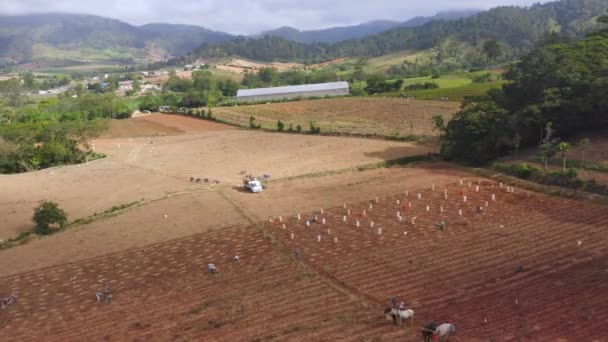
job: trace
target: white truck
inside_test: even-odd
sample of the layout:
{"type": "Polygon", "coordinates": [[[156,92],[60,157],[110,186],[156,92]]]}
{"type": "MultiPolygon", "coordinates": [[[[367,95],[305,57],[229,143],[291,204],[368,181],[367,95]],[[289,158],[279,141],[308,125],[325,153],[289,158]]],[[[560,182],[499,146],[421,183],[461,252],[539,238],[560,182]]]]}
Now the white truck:
{"type": "Polygon", "coordinates": [[[244,187],[253,193],[255,193],[262,192],[264,189],[260,181],[256,179],[243,179],[244,187]]]}

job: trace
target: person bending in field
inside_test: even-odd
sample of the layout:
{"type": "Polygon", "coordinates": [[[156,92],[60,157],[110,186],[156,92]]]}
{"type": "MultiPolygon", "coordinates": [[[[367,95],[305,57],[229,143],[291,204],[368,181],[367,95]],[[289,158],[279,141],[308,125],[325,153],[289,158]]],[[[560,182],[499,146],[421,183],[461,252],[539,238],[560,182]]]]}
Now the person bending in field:
{"type": "Polygon", "coordinates": [[[217,269],[215,265],[211,263],[209,264],[208,265],[208,270],[210,274],[214,274],[217,273],[217,269]]]}
{"type": "Polygon", "coordinates": [[[421,329],[422,331],[422,336],[424,340],[424,342],[431,342],[437,328],[437,324],[433,322],[431,322],[425,326],[421,329]]]}

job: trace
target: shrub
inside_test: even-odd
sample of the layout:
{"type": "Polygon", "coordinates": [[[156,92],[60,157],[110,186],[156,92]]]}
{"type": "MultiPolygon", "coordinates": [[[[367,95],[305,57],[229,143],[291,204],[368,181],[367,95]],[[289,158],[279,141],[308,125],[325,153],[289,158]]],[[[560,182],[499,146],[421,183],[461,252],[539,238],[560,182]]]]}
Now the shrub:
{"type": "Polygon", "coordinates": [[[302,128],[301,125],[298,124],[296,127],[296,131],[298,132],[302,132],[302,128]]]}
{"type": "Polygon", "coordinates": [[[277,123],[277,131],[282,132],[284,129],[284,123],[283,125],[282,121],[278,120],[277,123]]]}
{"type": "Polygon", "coordinates": [[[261,124],[256,124],[256,118],[254,116],[250,116],[249,123],[249,127],[252,129],[259,129],[261,128],[261,124]]]}
{"type": "Polygon", "coordinates": [[[432,89],[436,89],[440,86],[433,82],[426,82],[424,83],[418,83],[406,86],[405,89],[405,90],[412,91],[417,90],[432,89]]]}
{"type": "Polygon", "coordinates": [[[61,209],[59,207],[57,203],[48,201],[44,201],[35,210],[32,220],[36,223],[36,233],[44,235],[50,234],[54,231],[50,228],[54,227],[63,228],[67,221],[67,216],[65,212],[61,209]]]}
{"type": "Polygon", "coordinates": [[[309,123],[310,131],[311,134],[320,134],[321,130],[319,126],[317,126],[317,125],[314,121],[310,121],[309,123]]]}

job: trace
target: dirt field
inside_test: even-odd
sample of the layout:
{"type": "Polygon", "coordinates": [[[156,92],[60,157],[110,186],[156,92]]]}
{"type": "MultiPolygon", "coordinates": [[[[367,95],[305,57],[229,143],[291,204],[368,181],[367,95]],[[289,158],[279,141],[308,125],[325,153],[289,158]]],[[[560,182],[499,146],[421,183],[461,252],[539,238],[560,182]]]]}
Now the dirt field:
{"type": "Polygon", "coordinates": [[[419,192],[423,199],[417,200],[417,191],[363,203],[347,204],[347,209],[340,207],[304,215],[301,221],[291,216],[283,218],[284,230],[278,220],[266,224],[267,229],[274,231],[274,236],[289,249],[299,247],[309,263],[321,273],[373,302],[389,304],[391,296],[396,294],[418,313],[419,322],[454,320],[460,329],[459,340],[533,340],[554,341],[560,339],[590,341],[608,336],[608,328],[588,329],[588,324],[608,319],[608,297],[597,298],[597,294],[607,292],[608,269],[605,264],[608,236],[608,209],[604,206],[545,197],[516,190],[514,194],[508,193],[498,185],[484,180],[478,193],[466,183],[477,179],[465,179],[464,187],[453,184],[447,187],[448,199],[444,199],[444,186],[419,192]],[[307,228],[304,222],[317,216],[318,221],[307,228]],[[438,230],[438,223],[443,220],[447,223],[445,231],[438,230]],[[477,213],[476,206],[484,207],[487,200],[489,205],[482,213],[477,213]],[[403,217],[402,223],[397,220],[398,210],[403,217]],[[460,191],[469,198],[464,204],[460,191]],[[515,272],[519,266],[524,266],[524,272],[515,272]],[[491,194],[496,194],[496,201],[491,200],[491,194]]]}
{"type": "Polygon", "coordinates": [[[0,252],[0,298],[15,292],[18,302],[0,311],[0,341],[79,341],[83,340],[328,341],[419,341],[419,328],[427,322],[453,320],[460,330],[450,341],[603,341],[608,334],[608,307],[608,246],[608,206],[550,197],[516,189],[514,194],[488,179],[473,178],[464,169],[443,163],[420,163],[406,167],[352,172],[354,166],[428,152],[429,148],[406,143],[362,139],[282,134],[230,129],[179,116],[153,115],[126,121],[94,145],[110,157],[84,165],[50,169],[27,174],[0,176],[0,240],[31,228],[32,209],[40,200],[56,200],[74,220],[121,204],[139,201],[140,206],[0,252]],[[393,328],[381,312],[395,294],[416,312],[413,328],[393,328]],[[267,191],[255,195],[240,189],[240,170],[255,174],[272,174],[267,191]],[[96,303],[94,294],[108,284],[115,290],[112,303],[96,303]],[[207,263],[216,263],[220,272],[214,276],[206,272],[207,263]],[[296,247],[302,251],[302,261],[293,258],[296,247]],[[221,180],[219,184],[205,183],[204,178],[221,180]],[[201,177],[202,183],[192,183],[189,177],[201,177]],[[441,220],[447,223],[444,231],[437,227],[441,220]],[[234,254],[241,256],[240,262],[231,261],[234,254]]]}
{"type": "MultiPolygon", "coordinates": [[[[145,82],[152,84],[162,85],[166,83],[169,79],[169,75],[163,75],[165,76],[153,77],[145,78],[145,82]]],[[[192,78],[192,71],[178,71],[180,72],[176,72],[177,77],[182,78],[188,78],[186,79],[192,78]]]]}
{"type": "MultiPolygon", "coordinates": [[[[0,207],[5,214],[0,216],[0,239],[6,240],[32,228],[31,217],[33,208],[42,200],[53,200],[59,203],[73,220],[101,212],[115,206],[141,200],[153,199],[192,188],[203,188],[210,185],[196,185],[189,182],[190,177],[196,177],[221,180],[222,185],[233,186],[240,183],[240,171],[245,170],[258,175],[266,173],[278,178],[345,168],[410,155],[429,152],[428,148],[405,143],[360,139],[298,135],[276,134],[239,130],[221,130],[151,138],[98,139],[94,142],[96,150],[106,153],[109,158],[86,164],[44,170],[26,174],[0,176],[0,186],[3,195],[0,199],[0,207]],[[349,146],[348,152],[343,151],[345,144],[349,146]]],[[[207,122],[176,116],[162,116],[158,115],[132,119],[136,122],[155,120],[174,120],[170,127],[164,122],[162,129],[197,130],[206,128],[207,122]]]]}
{"type": "Polygon", "coordinates": [[[433,130],[432,116],[441,115],[447,120],[459,109],[459,103],[430,101],[421,101],[386,98],[344,98],[340,99],[306,100],[302,101],[245,106],[217,108],[213,113],[220,119],[245,126],[249,126],[249,118],[253,115],[264,127],[276,129],[276,120],[281,120],[288,128],[291,123],[294,127],[300,124],[304,130],[308,130],[310,121],[315,121],[324,132],[340,132],[368,134],[393,135],[397,133],[401,135],[438,135],[437,131],[433,130]]]}
{"type": "Polygon", "coordinates": [[[154,113],[146,115],[124,120],[111,120],[109,130],[101,138],[127,138],[166,135],[172,135],[186,133],[192,133],[233,129],[233,127],[212,122],[178,115],[154,113]]]}
{"type": "Polygon", "coordinates": [[[301,221],[291,215],[283,216],[285,227],[275,218],[275,224],[265,223],[262,231],[252,225],[218,229],[155,245],[2,278],[2,287],[19,293],[19,302],[0,313],[0,339],[21,341],[45,339],[50,341],[135,339],[148,340],[263,340],[272,339],[300,341],[321,340],[391,340],[418,341],[418,326],[430,320],[453,320],[460,329],[453,341],[518,341],[523,340],[600,341],[608,332],[604,325],[588,326],[608,318],[608,297],[597,295],[607,291],[608,272],[603,261],[606,255],[608,212],[605,207],[522,192],[509,193],[484,179],[478,193],[467,183],[478,179],[464,178],[464,186],[453,183],[420,190],[421,180],[406,194],[347,204],[351,212],[344,224],[341,217],[347,212],[341,205],[304,214],[301,221]],[[394,329],[382,316],[382,310],[394,293],[417,312],[415,328],[394,329]],[[94,293],[111,284],[114,292],[112,304],[96,303],[94,293]],[[218,264],[220,272],[213,276],[206,273],[206,263],[218,264]],[[302,251],[303,263],[294,261],[292,253],[297,246],[302,251]],[[487,200],[490,206],[481,214],[474,208],[487,200]],[[307,228],[303,222],[316,215],[320,221],[307,228]],[[445,231],[440,231],[435,224],[442,219],[448,222],[445,231]],[[395,212],[401,211],[405,219],[399,224],[395,212]],[[396,205],[397,200],[412,204],[412,208],[396,205]],[[458,194],[462,189],[468,198],[466,204],[458,194]],[[238,263],[230,260],[235,254],[242,258],[238,263]],[[443,199],[444,186],[448,191],[448,200],[443,199]],[[355,219],[360,219],[361,227],[355,227],[355,219]],[[411,224],[411,217],[417,217],[416,224],[411,224]],[[515,272],[521,264],[524,272],[515,272]],[[365,209],[365,217],[358,216],[365,209]]]}

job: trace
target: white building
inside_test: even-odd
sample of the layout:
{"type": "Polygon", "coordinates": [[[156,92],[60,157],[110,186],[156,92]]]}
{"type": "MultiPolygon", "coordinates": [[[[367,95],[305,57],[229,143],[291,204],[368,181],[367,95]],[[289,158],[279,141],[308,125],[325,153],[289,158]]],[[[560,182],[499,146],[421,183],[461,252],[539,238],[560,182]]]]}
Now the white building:
{"type": "Polygon", "coordinates": [[[122,81],[120,82],[119,83],[118,90],[123,91],[129,91],[133,90],[133,81],[122,81]]]}
{"type": "Polygon", "coordinates": [[[240,89],[237,93],[237,100],[242,101],[259,101],[277,99],[281,99],[314,97],[335,96],[344,96],[349,95],[349,86],[348,82],[333,82],[327,83],[301,85],[251,89],[240,89]]]}

